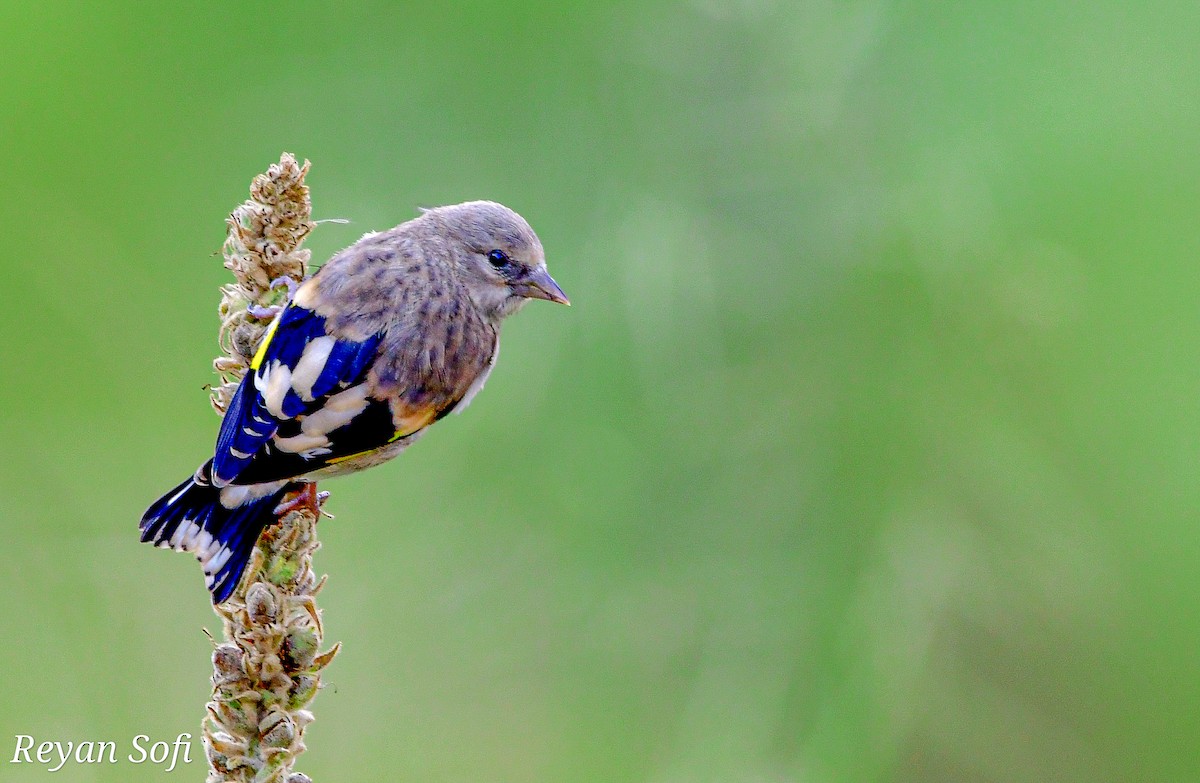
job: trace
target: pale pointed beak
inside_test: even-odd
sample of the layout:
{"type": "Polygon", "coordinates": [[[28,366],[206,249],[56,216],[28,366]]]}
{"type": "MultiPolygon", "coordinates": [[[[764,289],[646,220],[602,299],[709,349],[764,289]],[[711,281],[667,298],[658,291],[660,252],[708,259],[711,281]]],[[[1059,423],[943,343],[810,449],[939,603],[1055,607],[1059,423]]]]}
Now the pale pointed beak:
{"type": "Polygon", "coordinates": [[[541,299],[570,306],[570,301],[562,290],[545,269],[537,269],[521,280],[513,285],[514,290],[523,297],[541,299]]]}

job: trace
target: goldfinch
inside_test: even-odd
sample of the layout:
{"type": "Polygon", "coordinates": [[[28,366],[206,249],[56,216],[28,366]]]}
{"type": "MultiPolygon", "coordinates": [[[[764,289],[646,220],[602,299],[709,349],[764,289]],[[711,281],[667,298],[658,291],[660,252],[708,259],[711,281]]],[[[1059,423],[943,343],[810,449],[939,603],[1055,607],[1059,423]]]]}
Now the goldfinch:
{"type": "Polygon", "coordinates": [[[432,209],[388,231],[368,235],[335,256],[299,287],[271,324],[222,421],[213,455],[190,477],[150,506],[140,521],[141,541],[196,555],[202,566],[214,604],[224,602],[238,585],[260,532],[276,519],[275,511],[284,495],[304,483],[362,470],[394,458],[446,413],[462,411],[482,387],[497,359],[501,322],[531,298],[570,304],[546,269],[542,244],[528,223],[515,212],[495,202],[479,201],[432,209]]]}

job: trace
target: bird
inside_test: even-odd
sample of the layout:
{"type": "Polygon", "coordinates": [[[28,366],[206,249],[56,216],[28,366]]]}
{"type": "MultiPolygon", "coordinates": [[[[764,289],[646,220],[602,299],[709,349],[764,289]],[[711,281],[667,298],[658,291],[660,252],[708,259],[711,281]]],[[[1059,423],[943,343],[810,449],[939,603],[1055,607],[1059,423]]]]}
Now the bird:
{"type": "Polygon", "coordinates": [[[297,287],[272,320],[224,415],[212,455],[188,478],[151,505],[140,520],[141,541],[192,554],[200,561],[214,606],[227,600],[239,583],[262,529],[274,521],[286,493],[310,489],[314,481],[368,469],[396,457],[446,414],[463,411],[485,383],[497,360],[501,322],[533,298],[569,305],[570,301],[547,271],[542,242],[518,213],[494,201],[474,201],[429,209],[390,230],[369,234],[338,253],[297,287]]]}

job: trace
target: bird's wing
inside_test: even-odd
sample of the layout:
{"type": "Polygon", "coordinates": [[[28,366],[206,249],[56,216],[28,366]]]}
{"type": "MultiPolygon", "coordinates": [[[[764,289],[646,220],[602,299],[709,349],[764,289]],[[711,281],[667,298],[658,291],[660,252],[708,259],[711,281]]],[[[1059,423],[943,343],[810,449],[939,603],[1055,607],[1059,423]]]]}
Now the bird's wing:
{"type": "MultiPolygon", "coordinates": [[[[361,417],[374,401],[367,400],[365,378],[378,349],[378,333],[361,340],[339,339],[329,334],[323,317],[309,309],[291,303],[272,323],[247,373],[229,405],[218,436],[211,472],[213,484],[220,486],[290,478],[319,468],[322,457],[337,457],[327,435],[361,417]]],[[[360,425],[375,424],[375,439],[392,437],[386,403],[374,403],[385,411],[372,413],[360,425]]],[[[363,440],[368,430],[363,430],[356,440],[363,440]]]]}
{"type": "MultiPolygon", "coordinates": [[[[318,312],[293,301],[272,324],[227,411],[219,434],[210,476],[215,486],[256,484],[296,478],[380,448],[415,433],[450,412],[481,386],[497,346],[496,333],[480,321],[452,317],[452,308],[421,309],[359,340],[349,336],[352,327],[332,325],[318,312]]],[[[362,335],[360,318],[352,329],[355,336],[362,335]]]]}

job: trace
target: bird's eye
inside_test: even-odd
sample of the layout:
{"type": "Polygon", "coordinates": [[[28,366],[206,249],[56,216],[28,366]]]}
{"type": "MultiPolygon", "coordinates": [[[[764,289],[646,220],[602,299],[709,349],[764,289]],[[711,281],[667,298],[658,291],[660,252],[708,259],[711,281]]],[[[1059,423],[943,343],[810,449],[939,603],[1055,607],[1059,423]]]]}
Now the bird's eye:
{"type": "Polygon", "coordinates": [[[487,258],[492,265],[498,269],[508,266],[511,262],[507,254],[498,249],[494,249],[487,254],[487,258]]]}

